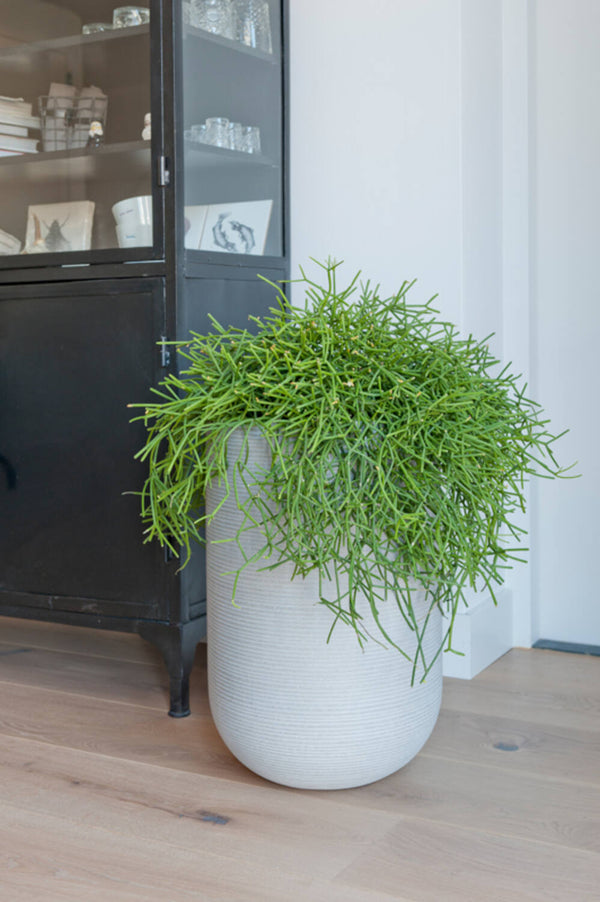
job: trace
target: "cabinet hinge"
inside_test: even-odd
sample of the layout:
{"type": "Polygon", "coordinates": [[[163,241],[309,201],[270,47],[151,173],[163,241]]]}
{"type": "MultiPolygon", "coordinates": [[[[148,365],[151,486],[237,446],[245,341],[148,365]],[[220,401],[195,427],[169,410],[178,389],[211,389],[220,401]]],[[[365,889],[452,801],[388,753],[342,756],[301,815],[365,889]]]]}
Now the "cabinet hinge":
{"type": "Polygon", "coordinates": [[[170,365],[171,359],[171,352],[166,343],[167,341],[167,337],[163,335],[160,340],[160,353],[161,367],[166,368],[170,365]]]}
{"type": "Polygon", "coordinates": [[[169,185],[170,181],[170,177],[169,162],[167,156],[161,155],[158,159],[158,185],[162,187],[169,185]]]}

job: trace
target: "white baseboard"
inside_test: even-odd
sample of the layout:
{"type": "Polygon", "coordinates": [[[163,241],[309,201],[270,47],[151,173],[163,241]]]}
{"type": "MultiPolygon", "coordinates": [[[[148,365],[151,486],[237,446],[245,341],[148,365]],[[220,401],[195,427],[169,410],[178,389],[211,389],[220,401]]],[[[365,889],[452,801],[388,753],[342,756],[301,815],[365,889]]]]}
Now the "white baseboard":
{"type": "Polygon", "coordinates": [[[453,637],[453,648],[463,653],[463,656],[446,652],[443,657],[443,676],[471,679],[513,647],[512,592],[508,589],[504,589],[497,594],[498,606],[494,605],[490,596],[486,596],[456,614],[453,637]]]}

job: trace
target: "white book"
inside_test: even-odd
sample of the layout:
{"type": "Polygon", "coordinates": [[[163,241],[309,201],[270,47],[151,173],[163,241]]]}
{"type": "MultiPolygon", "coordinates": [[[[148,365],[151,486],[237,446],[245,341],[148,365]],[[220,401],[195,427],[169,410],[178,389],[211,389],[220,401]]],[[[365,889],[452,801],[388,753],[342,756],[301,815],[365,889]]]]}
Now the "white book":
{"type": "Polygon", "coordinates": [[[0,118],[0,133],[6,135],[28,137],[28,130],[26,127],[18,126],[7,124],[2,123],[0,118]]]}
{"type": "Polygon", "coordinates": [[[15,114],[5,113],[0,110],[0,131],[2,131],[2,125],[8,125],[15,126],[40,130],[40,121],[39,117],[29,116],[24,116],[15,114]]]}
{"type": "Polygon", "coordinates": [[[32,153],[37,152],[38,139],[2,134],[1,131],[2,127],[0,124],[0,150],[12,150],[24,153],[32,153]]]}
{"type": "Polygon", "coordinates": [[[22,116],[30,116],[32,112],[32,103],[25,102],[21,99],[13,99],[4,97],[0,97],[0,111],[22,116]]]}

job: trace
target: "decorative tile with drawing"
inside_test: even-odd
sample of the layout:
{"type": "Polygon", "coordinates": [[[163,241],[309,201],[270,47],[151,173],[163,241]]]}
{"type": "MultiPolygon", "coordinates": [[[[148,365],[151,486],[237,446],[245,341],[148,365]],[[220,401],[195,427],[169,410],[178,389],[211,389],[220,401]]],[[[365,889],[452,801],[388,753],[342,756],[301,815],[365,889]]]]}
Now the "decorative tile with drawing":
{"type": "Polygon", "coordinates": [[[272,199],[216,205],[210,205],[208,211],[200,245],[200,250],[242,254],[263,255],[269,223],[273,203],[272,199]]]}
{"type": "Polygon", "coordinates": [[[90,250],[95,203],[90,201],[77,201],[73,202],[28,206],[28,211],[25,248],[23,253],[49,253],[90,250]]]}

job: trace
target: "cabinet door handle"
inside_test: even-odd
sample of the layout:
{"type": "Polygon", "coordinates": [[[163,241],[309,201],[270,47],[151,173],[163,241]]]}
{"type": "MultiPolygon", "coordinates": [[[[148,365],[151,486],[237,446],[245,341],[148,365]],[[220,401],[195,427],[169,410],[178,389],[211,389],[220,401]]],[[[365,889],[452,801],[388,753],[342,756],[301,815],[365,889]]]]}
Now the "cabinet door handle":
{"type": "Polygon", "coordinates": [[[161,367],[166,368],[170,365],[171,359],[171,352],[167,345],[167,336],[162,335],[159,343],[160,351],[161,367]]]}
{"type": "Polygon", "coordinates": [[[158,186],[163,187],[170,185],[170,176],[169,161],[167,157],[161,154],[158,159],[158,186]]]}

